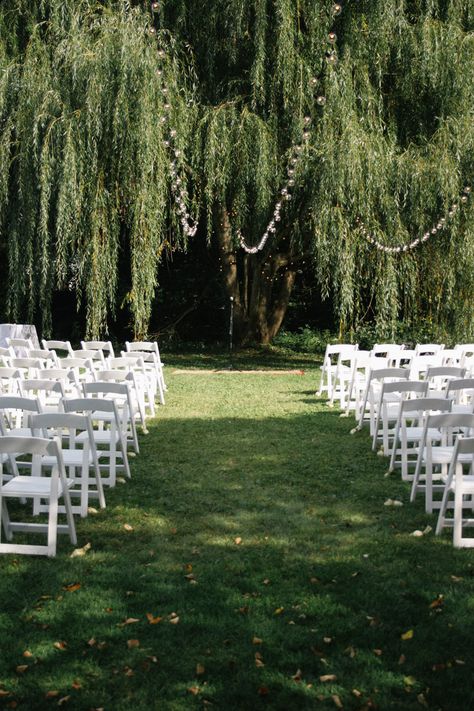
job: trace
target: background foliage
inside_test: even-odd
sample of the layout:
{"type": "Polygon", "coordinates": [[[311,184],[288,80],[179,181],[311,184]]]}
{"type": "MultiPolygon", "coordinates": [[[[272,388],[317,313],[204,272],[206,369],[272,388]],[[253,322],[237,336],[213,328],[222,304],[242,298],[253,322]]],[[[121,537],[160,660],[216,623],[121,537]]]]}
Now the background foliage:
{"type": "MultiPolygon", "coordinates": [[[[91,336],[122,326],[140,336],[149,329],[161,256],[187,247],[169,199],[169,160],[163,144],[163,100],[157,75],[157,45],[167,51],[163,67],[180,144],[185,153],[194,213],[202,216],[196,240],[206,243],[210,256],[201,261],[218,294],[218,263],[212,251],[215,210],[220,204],[228,207],[234,230],[241,228],[249,242],[257,241],[267,222],[285,171],[285,160],[308,112],[313,117],[314,131],[292,201],[270,250],[291,251],[306,258],[302,278],[317,287],[310,298],[314,308],[322,296],[330,299],[341,336],[373,322],[379,337],[392,335],[400,318],[412,326],[421,322],[439,324],[460,338],[470,338],[473,323],[474,225],[472,205],[457,216],[446,231],[415,252],[399,255],[381,254],[365,243],[354,224],[358,214],[383,244],[404,244],[436,222],[474,174],[474,0],[347,0],[342,14],[333,21],[329,0],[211,0],[203,4],[187,0],[163,1],[155,18],[157,39],[147,32],[152,19],[148,3],[86,0],[4,0],[0,13],[0,243],[3,278],[8,287],[2,309],[4,318],[35,321],[46,334],[52,328],[51,307],[54,294],[70,290],[91,336]],[[339,64],[333,69],[323,59],[330,28],[338,34],[339,64]],[[315,104],[315,93],[328,97],[324,111],[315,104]],[[316,92],[309,79],[319,76],[316,92]]],[[[175,278],[171,267],[168,289],[192,293],[203,274],[189,273],[189,290],[175,278]]],[[[159,313],[151,324],[162,326],[159,313]]]]}

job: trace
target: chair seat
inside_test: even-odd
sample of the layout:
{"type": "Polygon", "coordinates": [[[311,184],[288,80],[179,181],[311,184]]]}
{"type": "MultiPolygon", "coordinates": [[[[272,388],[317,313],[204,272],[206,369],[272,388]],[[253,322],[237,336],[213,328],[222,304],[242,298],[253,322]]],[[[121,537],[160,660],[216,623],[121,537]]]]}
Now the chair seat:
{"type": "MultiPolygon", "coordinates": [[[[474,495],[474,475],[463,475],[460,489],[462,494],[467,494],[474,495]]],[[[449,491],[454,492],[455,490],[455,481],[454,477],[449,486],[449,491]]]]}
{"type": "MultiPolygon", "coordinates": [[[[439,447],[436,447],[431,450],[431,460],[433,464],[450,464],[453,454],[454,446],[443,446],[439,447]]],[[[472,455],[459,455],[458,461],[468,463],[472,460],[472,455]]],[[[426,447],[423,451],[423,462],[425,463],[427,460],[427,451],[426,447]]]]}
{"type": "MultiPolygon", "coordinates": [[[[106,444],[111,442],[111,430],[93,430],[93,437],[95,444],[106,444]]],[[[81,442],[85,442],[88,438],[86,432],[82,432],[76,437],[76,441],[81,442]]],[[[116,430],[115,435],[115,442],[119,442],[120,438],[118,433],[116,430]]],[[[98,450],[98,456],[100,453],[98,450]]]]}
{"type": "MultiPolygon", "coordinates": [[[[62,452],[63,456],[63,460],[66,467],[72,466],[76,466],[78,467],[82,466],[83,460],[83,449],[73,450],[63,449],[62,452]]],[[[43,463],[47,466],[52,466],[55,462],[53,458],[47,456],[43,458],[43,463]]],[[[89,465],[93,463],[92,453],[89,449],[88,455],[88,459],[89,465]]]]}
{"type": "MultiPolygon", "coordinates": [[[[20,475],[13,478],[2,486],[2,491],[3,495],[13,497],[31,497],[35,496],[46,497],[50,495],[51,489],[51,480],[49,477],[27,476],[20,475]]],[[[62,496],[63,490],[62,484],[58,480],[58,497],[62,496]]],[[[66,481],[68,488],[71,488],[75,483],[73,479],[67,478],[66,481]]]]}
{"type": "MultiPolygon", "coordinates": [[[[422,437],[424,431],[424,427],[409,427],[405,429],[406,435],[406,440],[411,442],[416,441],[420,441],[422,437]]],[[[430,428],[427,430],[429,439],[438,441],[441,437],[440,431],[434,428],[430,428]]]]}

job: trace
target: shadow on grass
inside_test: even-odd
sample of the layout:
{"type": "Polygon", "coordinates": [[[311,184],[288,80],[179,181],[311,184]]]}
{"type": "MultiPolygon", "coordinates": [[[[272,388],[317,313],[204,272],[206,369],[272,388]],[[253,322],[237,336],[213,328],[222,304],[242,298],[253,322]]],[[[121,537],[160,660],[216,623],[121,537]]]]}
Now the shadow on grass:
{"type": "Polygon", "coordinates": [[[133,463],[133,480],[109,493],[107,510],[78,524],[80,545],[93,544],[86,557],[71,559],[64,539],[57,560],[5,556],[0,562],[0,687],[11,694],[0,698],[0,704],[19,703],[19,708],[44,709],[63,701],[64,708],[151,709],[227,708],[232,709],[294,709],[335,708],[340,701],[346,709],[472,709],[473,624],[471,604],[474,586],[469,552],[452,550],[449,538],[413,538],[409,533],[432,522],[419,505],[387,510],[383,500],[396,495],[408,501],[408,492],[399,481],[383,479],[386,464],[371,453],[367,435],[347,436],[348,420],[339,420],[339,412],[314,412],[300,416],[262,419],[179,417],[155,421],[141,442],[142,454],[133,463]],[[408,630],[414,631],[411,639],[400,638],[408,630]]]}

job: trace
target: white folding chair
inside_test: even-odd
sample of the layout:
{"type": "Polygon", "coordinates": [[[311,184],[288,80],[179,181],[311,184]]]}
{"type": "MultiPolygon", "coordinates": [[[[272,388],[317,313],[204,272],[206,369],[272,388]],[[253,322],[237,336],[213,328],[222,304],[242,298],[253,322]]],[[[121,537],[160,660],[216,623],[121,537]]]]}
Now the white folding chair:
{"type": "Polygon", "coordinates": [[[116,403],[121,423],[121,430],[126,438],[126,444],[130,443],[137,454],[139,453],[139,445],[135,421],[135,410],[128,381],[126,378],[124,382],[106,381],[99,381],[92,383],[83,383],[83,390],[85,398],[90,397],[112,399],[116,403]]]}
{"type": "MultiPolygon", "coordinates": [[[[151,342],[147,341],[139,341],[131,342],[125,341],[125,348],[127,352],[132,352],[137,351],[141,352],[154,353],[156,357],[156,365],[158,376],[161,382],[160,391],[166,392],[167,388],[164,377],[163,363],[161,359],[158,343],[155,341],[151,342]]],[[[164,396],[163,398],[162,404],[164,404],[164,396]]]]}
{"type": "MultiPolygon", "coordinates": [[[[431,414],[438,414],[451,411],[452,400],[446,398],[423,397],[410,400],[403,400],[400,404],[398,416],[395,428],[388,474],[394,471],[396,465],[401,467],[402,481],[412,481],[413,475],[410,471],[410,467],[416,467],[419,450],[419,443],[423,436],[426,417],[431,414]]],[[[442,438],[438,429],[433,429],[428,432],[428,436],[433,440],[442,438]]]]}
{"type": "Polygon", "coordinates": [[[374,369],[389,367],[388,358],[380,356],[375,356],[372,351],[362,350],[357,350],[354,357],[352,373],[349,387],[347,400],[346,415],[348,415],[353,408],[356,421],[358,422],[360,417],[360,411],[370,372],[374,369]]]}
{"type": "Polygon", "coordinates": [[[37,397],[27,397],[8,395],[0,396],[0,434],[12,436],[24,436],[28,437],[32,436],[30,421],[31,415],[42,413],[41,403],[37,397]]]}
{"type": "Polygon", "coordinates": [[[448,382],[446,392],[446,398],[453,398],[453,412],[465,413],[469,414],[474,411],[474,378],[460,378],[462,379],[452,380],[448,382]]]}
{"type": "Polygon", "coordinates": [[[7,346],[13,349],[16,357],[21,357],[26,356],[26,352],[34,348],[35,347],[32,340],[29,338],[26,339],[22,338],[12,338],[6,337],[7,346]]]}
{"type": "Polygon", "coordinates": [[[47,380],[61,383],[64,393],[64,397],[79,397],[82,393],[82,386],[77,378],[75,369],[71,368],[50,368],[48,369],[40,370],[38,373],[38,379],[43,380],[47,380]]]}
{"type": "Polygon", "coordinates": [[[48,368],[57,366],[58,357],[54,350],[30,349],[27,353],[27,358],[32,358],[37,360],[41,363],[43,368],[48,368]]]}
{"type": "Polygon", "coordinates": [[[426,395],[428,388],[428,382],[405,380],[388,382],[384,380],[381,387],[378,403],[376,407],[376,414],[373,434],[372,449],[376,451],[379,438],[382,442],[382,447],[381,451],[384,456],[389,456],[391,453],[391,447],[390,442],[393,442],[401,401],[408,398],[420,398],[426,395]],[[390,428],[390,424],[394,424],[393,428],[390,428]]]}
{"type": "Polygon", "coordinates": [[[44,555],[51,557],[56,555],[58,533],[68,533],[72,544],[76,546],[77,540],[69,493],[73,481],[66,477],[59,439],[52,440],[32,437],[7,437],[0,437],[0,455],[19,454],[32,456],[31,473],[17,476],[4,483],[2,463],[0,458],[0,538],[4,530],[6,542],[0,542],[0,553],[44,555]],[[9,499],[27,499],[47,501],[48,524],[12,521],[7,505],[9,499]],[[13,535],[16,531],[38,533],[47,533],[47,545],[12,543],[13,535]],[[58,525],[59,502],[61,498],[64,502],[64,508],[67,521],[66,525],[58,525]],[[46,466],[52,471],[48,477],[43,474],[46,466]]]}
{"type": "Polygon", "coordinates": [[[114,357],[110,357],[106,359],[106,367],[110,370],[122,370],[126,372],[133,372],[137,389],[141,404],[145,417],[149,414],[152,418],[155,416],[155,393],[154,384],[151,380],[147,371],[142,357],[135,355],[135,352],[129,352],[128,356],[114,357]]]}
{"type": "Polygon", "coordinates": [[[432,513],[434,509],[440,508],[441,503],[433,495],[443,491],[446,482],[448,468],[452,459],[456,437],[460,433],[469,436],[474,427],[474,414],[445,413],[445,414],[429,415],[426,419],[424,430],[420,444],[418,457],[412,484],[410,502],[415,500],[417,493],[421,491],[425,493],[425,509],[427,513],[432,513]],[[438,430],[441,434],[440,443],[437,437],[435,444],[430,436],[430,430],[438,430]]]}
{"type": "Polygon", "coordinates": [[[438,518],[436,530],[436,535],[439,535],[444,527],[451,527],[453,531],[453,545],[458,548],[465,547],[474,548],[474,538],[462,535],[466,527],[474,527],[474,437],[465,438],[460,436],[456,441],[448,473],[438,518]],[[447,511],[450,507],[454,509],[452,518],[446,518],[447,511]],[[469,516],[464,514],[465,509],[469,511],[469,516]]]}
{"type": "Polygon", "coordinates": [[[93,361],[89,358],[81,358],[68,357],[64,358],[59,358],[58,363],[60,368],[73,371],[76,381],[82,384],[84,382],[94,382],[96,379],[96,368],[93,361]]]}
{"type": "Polygon", "coordinates": [[[140,421],[143,434],[148,434],[148,430],[146,425],[146,421],[144,401],[136,380],[133,370],[127,371],[128,370],[107,369],[101,371],[97,374],[98,382],[104,382],[122,384],[126,384],[129,390],[131,407],[129,415],[131,419],[140,421]]]}
{"type": "Polygon", "coordinates": [[[133,360],[140,358],[143,362],[143,368],[146,374],[150,389],[153,394],[153,403],[158,393],[160,404],[165,405],[165,400],[162,376],[160,376],[161,366],[158,362],[157,354],[153,352],[139,351],[134,351],[121,351],[121,357],[133,360]]]}
{"type": "Polygon", "coordinates": [[[43,368],[43,362],[37,359],[25,357],[16,357],[9,360],[9,367],[13,368],[19,371],[22,378],[36,378],[39,370],[43,368]]]}
{"type": "MultiPolygon", "coordinates": [[[[109,461],[105,464],[99,464],[103,484],[112,487],[116,485],[117,470],[124,470],[126,477],[131,478],[127,449],[127,423],[121,420],[115,400],[106,398],[90,397],[84,398],[65,399],[63,403],[66,412],[77,413],[85,413],[90,416],[93,428],[92,433],[97,450],[99,461],[105,457],[109,461]]],[[[76,438],[81,441],[81,434],[76,438]]]]}
{"type": "Polygon", "coordinates": [[[362,429],[365,420],[368,419],[370,435],[373,436],[377,414],[377,407],[383,382],[390,382],[402,380],[408,380],[409,374],[409,370],[405,368],[398,368],[390,367],[388,368],[377,368],[370,371],[360,410],[360,415],[357,430],[362,429]]]}
{"type": "MultiPolygon", "coordinates": [[[[69,477],[74,482],[70,489],[70,496],[79,498],[81,503],[72,505],[72,513],[78,513],[82,518],[87,516],[90,498],[97,498],[102,509],[106,506],[95,441],[93,436],[91,418],[87,415],[64,413],[31,415],[30,422],[33,432],[38,436],[59,437],[62,444],[62,453],[63,461],[69,477]]],[[[44,510],[44,505],[39,502],[35,502],[34,513],[38,514],[44,510]]],[[[47,457],[44,462],[49,462],[47,457]]]]}

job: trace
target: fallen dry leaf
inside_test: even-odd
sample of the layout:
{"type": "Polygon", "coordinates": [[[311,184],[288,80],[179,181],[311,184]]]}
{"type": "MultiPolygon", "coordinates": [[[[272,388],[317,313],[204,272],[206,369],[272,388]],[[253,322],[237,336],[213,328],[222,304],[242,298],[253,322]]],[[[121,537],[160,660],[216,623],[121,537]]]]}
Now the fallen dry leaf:
{"type": "Polygon", "coordinates": [[[136,648],[140,646],[140,643],[138,639],[131,639],[127,640],[127,646],[129,649],[136,648]]]}
{"type": "Polygon", "coordinates": [[[263,640],[261,638],[254,636],[252,640],[252,643],[255,645],[259,645],[263,643],[263,640]]]}
{"type": "Polygon", "coordinates": [[[146,617],[149,623],[153,625],[157,624],[163,620],[163,617],[159,616],[154,617],[152,613],[146,613],[146,617]]]}
{"type": "Polygon", "coordinates": [[[29,650],[25,650],[22,656],[25,658],[32,658],[33,656],[32,652],[29,650]]]}
{"type": "Polygon", "coordinates": [[[92,515],[97,515],[99,512],[96,508],[92,507],[88,507],[87,512],[92,515]]]}
{"type": "Polygon", "coordinates": [[[96,645],[96,639],[94,638],[90,638],[87,643],[90,647],[92,647],[96,645]]]}
{"type": "Polygon", "coordinates": [[[63,590],[64,590],[68,592],[73,592],[81,588],[81,584],[79,583],[75,583],[65,586],[63,586],[63,590]]]}
{"type": "Polygon", "coordinates": [[[298,669],[294,675],[292,677],[293,680],[297,682],[300,682],[302,678],[303,675],[301,669],[298,669]]]}
{"type": "Polygon", "coordinates": [[[134,527],[127,523],[123,525],[124,530],[128,531],[126,532],[130,532],[134,531],[134,527]]]}
{"type": "Polygon", "coordinates": [[[360,698],[362,695],[362,691],[361,693],[358,689],[354,688],[353,690],[352,688],[352,693],[355,697],[360,698]]]}
{"type": "Polygon", "coordinates": [[[240,545],[242,543],[242,539],[241,537],[237,537],[234,539],[234,543],[237,545],[240,545]]]}
{"type": "Polygon", "coordinates": [[[259,687],[257,693],[261,696],[266,696],[269,694],[269,690],[268,687],[264,686],[260,686],[262,687],[259,687]]]}
{"type": "Polygon", "coordinates": [[[10,696],[10,692],[3,689],[0,689],[0,698],[4,698],[10,696]]]}
{"type": "Polygon", "coordinates": [[[336,694],[335,694],[331,696],[332,699],[337,708],[342,709],[343,707],[342,701],[341,701],[340,697],[336,694]]]}
{"type": "Polygon", "coordinates": [[[378,649],[374,649],[373,651],[376,656],[382,656],[383,652],[382,650],[377,648],[378,649]]]}
{"type": "Polygon", "coordinates": [[[427,702],[426,698],[423,693],[419,693],[417,696],[417,699],[418,703],[426,708],[429,708],[428,702],[427,702]]]}
{"type": "Polygon", "coordinates": [[[205,672],[205,666],[200,663],[199,662],[196,666],[196,675],[203,675],[205,672]]]}
{"type": "Polygon", "coordinates": [[[139,618],[135,618],[129,617],[131,618],[126,618],[122,623],[118,623],[118,625],[116,626],[122,627],[127,625],[136,623],[140,622],[140,619],[139,618]]]}
{"type": "Polygon", "coordinates": [[[320,682],[324,683],[328,682],[332,682],[337,680],[337,676],[334,674],[327,674],[319,677],[320,682]]]}
{"type": "Polygon", "coordinates": [[[71,686],[73,689],[78,690],[82,688],[82,684],[77,680],[74,680],[71,686]]]}
{"type": "Polygon", "coordinates": [[[170,617],[169,622],[172,624],[178,624],[180,620],[179,616],[174,612],[173,611],[170,615],[170,617]]]}
{"type": "Polygon", "coordinates": [[[323,637],[323,640],[325,644],[331,644],[332,642],[332,638],[330,637],[323,637]]]}
{"type": "Polygon", "coordinates": [[[187,688],[187,691],[196,696],[197,695],[200,693],[200,688],[196,686],[195,686],[187,688]]]}
{"type": "Polygon", "coordinates": [[[463,581],[463,577],[455,576],[456,575],[452,575],[450,576],[452,581],[458,583],[463,581]]]}
{"type": "Polygon", "coordinates": [[[262,659],[257,657],[255,659],[255,665],[257,668],[261,668],[265,666],[265,665],[262,659]]]}
{"type": "Polygon", "coordinates": [[[66,649],[67,647],[67,643],[64,641],[55,641],[53,645],[55,648],[62,651],[66,649]]]}
{"type": "Polygon", "coordinates": [[[70,556],[72,558],[85,556],[87,552],[91,549],[91,543],[87,543],[81,548],[74,549],[70,556]]]}
{"type": "Polygon", "coordinates": [[[47,691],[45,695],[46,698],[54,698],[59,696],[59,690],[49,690],[51,691],[47,691]]]}
{"type": "Polygon", "coordinates": [[[263,584],[265,585],[269,585],[271,581],[270,580],[266,578],[266,579],[263,580],[263,584]]]}
{"type": "Polygon", "coordinates": [[[193,569],[193,567],[191,563],[186,563],[184,567],[187,573],[191,573],[193,569]]]}
{"type": "Polygon", "coordinates": [[[401,639],[405,641],[408,640],[412,639],[414,635],[414,630],[412,629],[408,630],[405,633],[401,634],[401,639]]]}
{"type": "Polygon", "coordinates": [[[404,664],[406,662],[406,658],[404,654],[401,654],[399,658],[398,663],[400,665],[404,664]]]}
{"type": "Polygon", "coordinates": [[[279,607],[275,609],[274,614],[276,615],[280,615],[284,611],[284,607],[279,607]]]}
{"type": "Polygon", "coordinates": [[[435,609],[441,607],[444,603],[444,597],[441,593],[435,600],[431,602],[429,606],[431,609],[435,609]]]}
{"type": "Polygon", "coordinates": [[[16,666],[16,672],[19,673],[23,673],[27,671],[29,667],[28,665],[20,665],[16,666]]]}
{"type": "Polygon", "coordinates": [[[411,686],[415,685],[417,682],[415,677],[411,676],[405,676],[403,680],[405,685],[410,687],[411,686]]]}
{"type": "Polygon", "coordinates": [[[58,700],[58,701],[57,705],[60,706],[64,705],[66,703],[70,700],[71,696],[69,695],[67,695],[58,700]]]}

